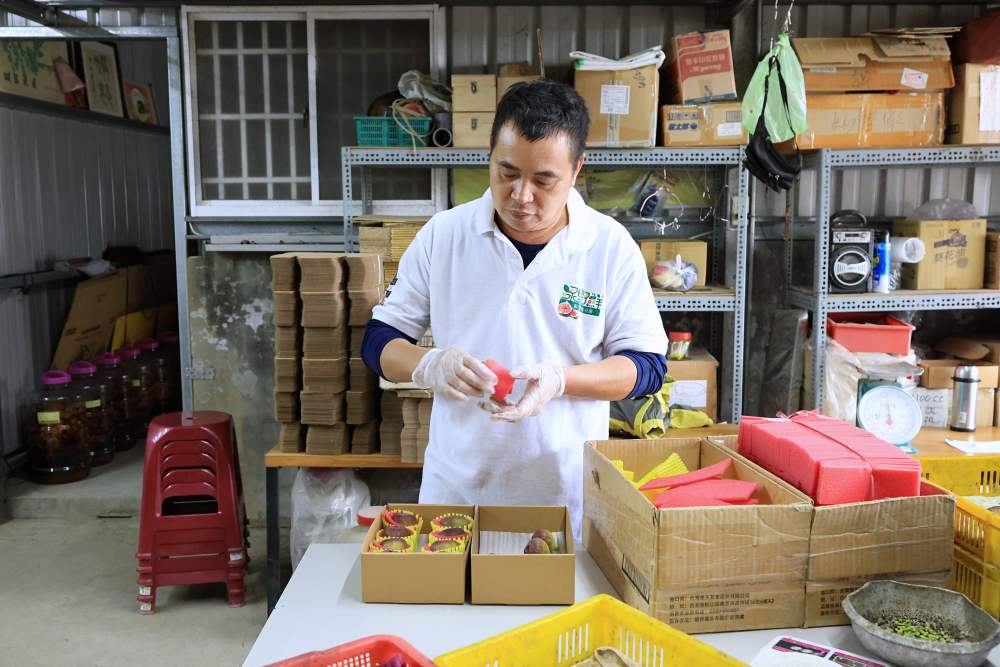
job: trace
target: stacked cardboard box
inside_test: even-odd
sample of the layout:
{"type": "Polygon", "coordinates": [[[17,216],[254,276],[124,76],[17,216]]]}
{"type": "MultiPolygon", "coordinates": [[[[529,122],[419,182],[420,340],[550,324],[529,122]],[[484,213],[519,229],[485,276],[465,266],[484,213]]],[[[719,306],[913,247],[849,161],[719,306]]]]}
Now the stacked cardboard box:
{"type": "Polygon", "coordinates": [[[348,324],[351,328],[351,356],[349,362],[349,386],[346,396],[346,422],[354,427],[351,445],[351,453],[360,454],[378,453],[379,449],[379,427],[378,418],[380,394],[378,376],[366,366],[361,356],[361,344],[366,326],[371,318],[372,310],[380,301],[384,290],[382,266],[383,255],[376,253],[349,254],[345,259],[349,305],[348,324]]]}
{"type": "Polygon", "coordinates": [[[360,226],[359,241],[361,252],[380,255],[382,259],[382,281],[386,287],[391,285],[396,276],[400,259],[415,237],[421,226],[428,221],[428,217],[390,216],[378,216],[371,215],[355,217],[354,222],[360,226]]]}
{"type": "Polygon", "coordinates": [[[293,452],[301,451],[304,445],[303,432],[300,421],[299,408],[301,337],[299,333],[300,304],[298,294],[300,277],[296,253],[284,253],[271,256],[273,301],[273,320],[275,327],[274,360],[275,376],[274,387],[275,419],[281,424],[278,444],[282,451],[293,452]]]}
{"type": "Polygon", "coordinates": [[[401,448],[401,458],[402,462],[422,463],[429,441],[430,418],[433,399],[429,397],[425,398],[408,397],[402,399],[402,428],[400,436],[401,448]]]}
{"type": "Polygon", "coordinates": [[[382,454],[401,455],[401,433],[403,426],[403,400],[396,391],[387,390],[382,393],[381,404],[380,444],[382,454]]]}

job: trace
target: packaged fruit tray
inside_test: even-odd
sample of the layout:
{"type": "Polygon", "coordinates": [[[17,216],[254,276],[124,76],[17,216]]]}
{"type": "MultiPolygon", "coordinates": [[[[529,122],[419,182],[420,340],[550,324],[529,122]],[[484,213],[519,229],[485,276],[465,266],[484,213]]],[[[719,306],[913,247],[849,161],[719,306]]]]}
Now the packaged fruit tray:
{"type": "Polygon", "coordinates": [[[1000,496],[1000,456],[956,456],[952,457],[932,457],[920,458],[924,478],[954,493],[957,497],[955,524],[955,543],[974,557],[993,567],[1000,567],[1000,516],[965,499],[961,496],[1000,496]]]}
{"type": "Polygon", "coordinates": [[[607,595],[599,595],[564,610],[461,649],[436,657],[435,664],[439,667],[519,667],[529,665],[537,667],[561,667],[573,665],[592,656],[596,649],[606,646],[615,648],[643,667],[691,667],[695,665],[711,665],[715,667],[740,666],[745,664],[607,595]]]}

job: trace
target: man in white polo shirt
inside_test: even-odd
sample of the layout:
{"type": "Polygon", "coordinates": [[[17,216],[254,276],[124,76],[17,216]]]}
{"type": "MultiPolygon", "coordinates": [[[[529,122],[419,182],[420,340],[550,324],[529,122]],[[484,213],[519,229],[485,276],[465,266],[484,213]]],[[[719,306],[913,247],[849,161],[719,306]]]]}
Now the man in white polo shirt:
{"type": "Polygon", "coordinates": [[[435,392],[420,498],[421,503],[478,504],[567,504],[579,538],[582,518],[582,457],[584,441],[608,437],[609,401],[648,394],[660,389],[666,369],[666,339],[638,246],[619,222],[588,207],[573,187],[583,165],[589,117],[583,100],[572,88],[550,80],[513,85],[499,103],[491,136],[490,187],[481,198],[435,215],[420,231],[401,261],[398,274],[374,314],[365,336],[363,356],[370,368],[393,382],[413,381],[435,392]],[[501,405],[490,400],[497,378],[482,362],[491,358],[512,369],[517,380],[511,397],[501,405]],[[429,350],[413,344],[430,326],[437,348],[429,350]]]}

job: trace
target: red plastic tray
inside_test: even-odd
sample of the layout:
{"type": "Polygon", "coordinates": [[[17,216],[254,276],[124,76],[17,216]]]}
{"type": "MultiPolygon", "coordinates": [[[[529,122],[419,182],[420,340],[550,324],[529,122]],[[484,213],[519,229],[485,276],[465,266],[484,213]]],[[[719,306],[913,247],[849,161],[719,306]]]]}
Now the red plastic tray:
{"type": "Polygon", "coordinates": [[[827,316],[828,335],[851,352],[875,352],[902,355],[909,355],[911,338],[914,326],[884,314],[852,314],[838,313],[827,316]]]}
{"type": "Polygon", "coordinates": [[[435,667],[434,662],[425,656],[403,639],[390,635],[373,635],[328,649],[304,654],[274,663],[268,667],[374,667],[390,659],[397,654],[402,654],[408,667],[435,667]]]}

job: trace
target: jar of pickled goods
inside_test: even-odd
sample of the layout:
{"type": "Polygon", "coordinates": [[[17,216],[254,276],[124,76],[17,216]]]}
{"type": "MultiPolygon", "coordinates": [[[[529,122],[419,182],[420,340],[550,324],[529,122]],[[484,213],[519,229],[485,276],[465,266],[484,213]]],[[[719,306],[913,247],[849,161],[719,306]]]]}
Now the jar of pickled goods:
{"type": "Polygon", "coordinates": [[[76,390],[70,386],[71,376],[64,371],[48,371],[41,376],[41,386],[35,402],[35,421],[29,449],[29,476],[34,482],[55,484],[77,481],[88,476],[91,468],[91,455],[86,439],[85,408],[76,390]]]}
{"type": "Polygon", "coordinates": [[[161,353],[167,361],[170,370],[171,384],[171,411],[179,411],[181,408],[181,375],[180,350],[178,334],[172,331],[168,331],[160,334],[158,338],[161,353]]]}
{"type": "Polygon", "coordinates": [[[122,366],[129,374],[129,402],[135,409],[132,416],[133,437],[145,441],[149,423],[153,415],[153,407],[154,385],[151,367],[147,360],[142,358],[139,348],[135,346],[123,346],[116,352],[122,360],[122,366]]]}
{"type": "Polygon", "coordinates": [[[86,361],[77,361],[70,364],[71,385],[79,394],[84,403],[88,446],[90,450],[92,467],[109,463],[113,460],[116,450],[113,438],[113,419],[109,410],[108,389],[103,379],[97,376],[97,365],[86,361]]]}
{"type": "Polygon", "coordinates": [[[668,332],[669,350],[667,355],[669,360],[682,360],[687,359],[692,341],[692,332],[673,331],[668,332]]]}
{"type": "Polygon", "coordinates": [[[131,382],[131,378],[127,370],[122,366],[120,357],[112,353],[104,353],[94,359],[99,369],[99,377],[107,390],[108,398],[108,407],[112,417],[113,425],[113,439],[116,451],[125,451],[131,449],[135,443],[133,422],[135,409],[131,402],[131,393],[129,389],[131,382]]]}
{"type": "Polygon", "coordinates": [[[140,349],[142,357],[150,366],[153,377],[153,416],[159,415],[174,411],[172,407],[172,386],[171,369],[158,341],[151,338],[145,338],[137,341],[137,345],[140,349]]]}

